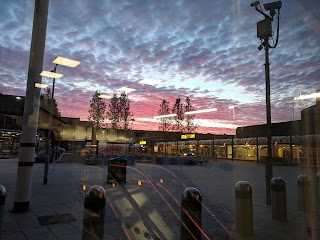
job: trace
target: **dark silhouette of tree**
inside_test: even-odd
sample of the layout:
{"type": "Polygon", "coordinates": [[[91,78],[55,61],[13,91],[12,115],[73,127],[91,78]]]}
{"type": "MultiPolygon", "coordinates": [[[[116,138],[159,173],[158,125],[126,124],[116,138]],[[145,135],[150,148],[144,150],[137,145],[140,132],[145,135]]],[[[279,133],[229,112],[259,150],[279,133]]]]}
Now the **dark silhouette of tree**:
{"type": "Polygon", "coordinates": [[[130,110],[130,101],[127,94],[126,93],[122,93],[118,98],[118,94],[114,94],[110,101],[108,108],[107,117],[110,122],[111,128],[116,129],[125,129],[125,130],[129,129],[129,127],[131,119],[133,119],[133,115],[130,110]]]}
{"type": "Polygon", "coordinates": [[[45,93],[40,95],[40,106],[45,109],[49,112],[56,116],[61,117],[61,113],[58,107],[58,105],[54,97],[52,100],[52,95],[51,90],[50,88],[46,88],[45,91],[45,93]]]}
{"type": "Polygon", "coordinates": [[[106,108],[106,104],[99,96],[102,94],[98,91],[94,91],[96,92],[92,95],[92,97],[90,101],[89,118],[88,118],[95,126],[99,127],[103,127],[104,123],[104,119],[106,108]]]}
{"type": "MultiPolygon", "coordinates": [[[[197,128],[197,126],[194,122],[194,119],[195,115],[193,114],[185,114],[185,122],[184,131],[187,133],[194,133],[197,128]]],[[[184,110],[184,112],[187,112],[194,111],[193,105],[192,105],[189,97],[187,97],[185,101],[184,110]]]]}
{"type": "Polygon", "coordinates": [[[88,118],[91,123],[92,121],[92,139],[91,143],[94,144],[96,144],[96,131],[98,127],[102,127],[104,124],[104,118],[106,109],[106,105],[104,101],[99,97],[101,95],[99,91],[95,91],[90,101],[89,118],[88,118]]]}
{"type": "MultiPolygon", "coordinates": [[[[183,105],[181,101],[181,98],[177,98],[175,103],[173,107],[172,108],[172,113],[176,114],[176,116],[174,118],[174,123],[172,126],[174,131],[181,132],[183,131],[184,125],[183,126],[184,118],[184,109],[183,105]]],[[[178,144],[178,140],[180,139],[177,139],[176,146],[176,154],[179,155],[178,144]]]]}
{"type": "Polygon", "coordinates": [[[110,127],[113,129],[118,129],[119,127],[119,120],[120,122],[119,113],[119,99],[117,95],[118,94],[114,94],[112,98],[110,100],[110,104],[109,102],[108,108],[107,117],[110,122],[110,127]]]}
{"type": "MultiPolygon", "coordinates": [[[[172,119],[168,117],[163,117],[165,118],[159,118],[158,122],[159,124],[159,130],[163,131],[164,135],[165,149],[165,157],[167,154],[167,133],[170,129],[170,127],[172,124],[172,119]]],[[[170,114],[170,110],[171,111],[169,106],[169,102],[165,100],[162,100],[162,103],[160,104],[160,108],[157,113],[159,114],[157,115],[166,115],[170,114]]]]}
{"type": "MultiPolygon", "coordinates": [[[[169,130],[172,123],[172,119],[168,117],[164,117],[166,118],[159,118],[158,122],[159,124],[159,130],[164,131],[162,132],[167,132],[169,130]]],[[[159,114],[157,115],[166,115],[170,114],[170,111],[169,102],[165,100],[162,100],[162,103],[160,104],[160,108],[157,113],[159,114]]]]}
{"type": "Polygon", "coordinates": [[[184,124],[183,126],[184,118],[184,109],[183,105],[181,101],[181,98],[177,98],[175,103],[173,107],[172,108],[172,113],[177,115],[174,118],[174,124],[172,126],[173,130],[180,132],[184,131],[183,130],[184,124]]]}
{"type": "Polygon", "coordinates": [[[133,116],[131,112],[130,111],[130,101],[127,94],[124,92],[120,95],[119,100],[119,114],[120,122],[122,126],[121,128],[126,130],[129,128],[129,124],[132,117],[133,119],[133,116]]]}

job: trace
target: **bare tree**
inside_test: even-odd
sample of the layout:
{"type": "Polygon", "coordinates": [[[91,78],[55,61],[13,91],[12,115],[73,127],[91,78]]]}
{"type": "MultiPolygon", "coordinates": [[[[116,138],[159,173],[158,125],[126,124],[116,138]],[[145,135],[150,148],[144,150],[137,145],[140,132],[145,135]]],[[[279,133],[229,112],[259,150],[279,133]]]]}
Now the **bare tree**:
{"type": "Polygon", "coordinates": [[[41,94],[40,99],[40,103],[41,107],[45,109],[50,112],[52,112],[52,114],[56,116],[61,117],[61,114],[56,101],[54,97],[52,100],[52,95],[51,90],[50,88],[46,88],[44,94],[41,94]]]}
{"type": "MultiPolygon", "coordinates": [[[[181,98],[177,98],[175,103],[173,107],[172,108],[172,113],[176,114],[176,116],[174,118],[174,123],[172,126],[174,131],[180,132],[180,134],[183,130],[184,124],[183,126],[184,120],[184,110],[183,105],[181,101],[181,98]]],[[[178,144],[178,140],[177,138],[176,147],[176,154],[179,155],[178,144]]]]}
{"type": "Polygon", "coordinates": [[[176,114],[175,118],[174,116],[174,121],[173,130],[180,132],[184,131],[183,130],[184,122],[184,109],[183,105],[181,101],[181,98],[177,98],[175,103],[173,107],[172,108],[172,113],[176,114]]]}
{"type": "MultiPolygon", "coordinates": [[[[172,119],[167,117],[163,117],[165,118],[159,118],[158,122],[159,124],[159,130],[164,131],[162,132],[167,132],[169,130],[172,123],[172,119]]],[[[170,114],[170,111],[169,102],[165,100],[162,100],[162,103],[160,104],[160,108],[157,113],[159,114],[157,115],[166,115],[170,114]]]]}
{"type": "Polygon", "coordinates": [[[92,96],[92,98],[90,101],[89,118],[88,118],[92,123],[92,144],[96,144],[96,134],[97,128],[102,126],[104,123],[104,117],[106,109],[106,105],[104,101],[98,96],[100,96],[100,92],[96,90],[92,96]]]}
{"type": "MultiPolygon", "coordinates": [[[[187,133],[194,133],[197,128],[197,124],[195,124],[194,119],[195,115],[193,114],[185,114],[185,118],[184,120],[185,122],[184,127],[184,131],[187,133]]],[[[189,112],[194,111],[194,109],[192,105],[189,97],[187,97],[185,101],[184,110],[184,112],[189,112]]]]}
{"type": "Polygon", "coordinates": [[[110,100],[110,104],[109,102],[108,108],[107,117],[110,122],[111,128],[114,129],[118,129],[119,127],[120,118],[119,113],[120,115],[119,103],[119,99],[116,92],[110,100]]]}
{"type": "MultiPolygon", "coordinates": [[[[158,122],[159,124],[159,130],[163,131],[164,135],[165,147],[165,157],[167,154],[167,133],[170,129],[170,127],[172,124],[172,119],[168,117],[163,117],[165,118],[159,118],[158,122]]],[[[162,103],[160,104],[160,108],[157,113],[159,114],[157,115],[166,115],[170,114],[170,111],[169,102],[165,100],[162,100],[162,103]]]]}
{"type": "Polygon", "coordinates": [[[133,119],[133,116],[131,112],[130,111],[130,101],[127,94],[124,92],[120,95],[119,100],[119,115],[120,121],[122,124],[122,128],[126,130],[129,128],[129,124],[132,117],[133,119]]]}
{"type": "Polygon", "coordinates": [[[118,98],[118,94],[114,94],[110,101],[109,106],[109,108],[107,114],[107,118],[108,118],[110,122],[111,128],[115,129],[119,129],[121,128],[127,130],[129,127],[131,119],[133,119],[133,115],[131,111],[130,110],[130,101],[127,94],[124,91],[118,98]]]}

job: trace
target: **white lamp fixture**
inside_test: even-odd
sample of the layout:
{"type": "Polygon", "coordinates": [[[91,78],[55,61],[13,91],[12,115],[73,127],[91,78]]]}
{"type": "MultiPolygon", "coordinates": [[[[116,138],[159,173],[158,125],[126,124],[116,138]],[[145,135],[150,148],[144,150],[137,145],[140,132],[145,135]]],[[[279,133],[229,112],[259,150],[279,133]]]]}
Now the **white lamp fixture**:
{"type": "Polygon", "coordinates": [[[117,91],[122,92],[129,93],[135,91],[136,89],[126,87],[122,87],[118,89],[117,90],[117,91]]]}
{"type": "MultiPolygon", "coordinates": [[[[43,71],[39,74],[43,77],[49,77],[53,79],[52,89],[51,94],[51,99],[54,99],[55,81],[63,76],[63,74],[60,74],[56,72],[57,67],[58,65],[62,65],[68,67],[75,67],[79,65],[81,63],[78,61],[73,60],[66,58],[60,57],[56,57],[53,62],[55,65],[53,70],[51,71],[43,71]]],[[[47,147],[46,152],[47,150],[47,152],[49,156],[50,148],[51,132],[52,124],[52,120],[53,104],[51,104],[51,109],[48,126],[47,147]]],[[[47,184],[49,159],[47,158],[46,157],[45,164],[45,168],[44,175],[43,184],[47,184]]],[[[53,163],[53,147],[51,157],[53,163]]]]}
{"type": "Polygon", "coordinates": [[[55,72],[47,71],[43,71],[39,74],[43,77],[48,77],[58,79],[62,77],[64,75],[62,74],[57,73],[55,72]]]}
{"type": "Polygon", "coordinates": [[[106,99],[110,99],[113,97],[109,95],[100,94],[99,97],[100,98],[106,99]]]}
{"type": "Polygon", "coordinates": [[[49,86],[46,84],[35,83],[35,87],[37,88],[44,89],[42,88],[46,88],[49,86]]]}
{"type": "Polygon", "coordinates": [[[142,79],[144,80],[140,80],[139,83],[148,85],[152,85],[153,86],[159,83],[159,81],[152,79],[142,79]]]}
{"type": "Polygon", "coordinates": [[[62,57],[56,57],[54,61],[53,62],[54,64],[61,65],[69,67],[74,67],[78,66],[81,62],[74,60],[62,57]]]}
{"type": "Polygon", "coordinates": [[[178,114],[168,114],[166,115],[162,115],[156,116],[153,118],[157,119],[170,117],[174,117],[178,114]]]}
{"type": "Polygon", "coordinates": [[[319,98],[320,96],[320,92],[316,92],[318,93],[314,93],[306,95],[301,95],[297,97],[294,97],[294,100],[302,100],[315,98],[319,98]]]}
{"type": "Polygon", "coordinates": [[[212,112],[217,111],[217,108],[213,108],[209,109],[197,110],[195,111],[185,112],[185,115],[195,114],[200,113],[212,112]]]}

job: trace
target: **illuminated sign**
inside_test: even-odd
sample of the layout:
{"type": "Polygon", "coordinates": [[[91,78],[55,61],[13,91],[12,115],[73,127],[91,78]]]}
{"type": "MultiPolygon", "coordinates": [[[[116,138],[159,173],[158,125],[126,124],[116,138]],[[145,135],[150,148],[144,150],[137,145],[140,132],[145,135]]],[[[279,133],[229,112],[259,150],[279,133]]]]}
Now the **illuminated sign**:
{"type": "Polygon", "coordinates": [[[186,139],[195,139],[195,133],[190,133],[192,134],[187,134],[181,135],[181,139],[185,140],[186,139]]]}
{"type": "Polygon", "coordinates": [[[188,134],[188,137],[194,139],[195,139],[195,133],[191,133],[193,134],[188,134]]]}
{"type": "Polygon", "coordinates": [[[144,140],[140,140],[139,144],[140,142],[140,145],[146,145],[148,143],[144,140]]]}

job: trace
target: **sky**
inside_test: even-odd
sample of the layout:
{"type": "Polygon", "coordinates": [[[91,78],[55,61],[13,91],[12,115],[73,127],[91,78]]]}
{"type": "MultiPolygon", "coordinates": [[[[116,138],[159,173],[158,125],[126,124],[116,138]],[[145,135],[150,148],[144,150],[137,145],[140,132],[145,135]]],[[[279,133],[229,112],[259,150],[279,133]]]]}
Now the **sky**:
{"type": "MultiPolygon", "coordinates": [[[[159,130],[156,116],[163,99],[168,101],[171,108],[178,97],[184,101],[188,96],[195,110],[217,108],[216,112],[195,114],[195,122],[198,126],[197,132],[219,134],[234,134],[237,127],[262,124],[266,124],[265,61],[265,50],[259,51],[258,47],[261,43],[257,36],[256,24],[265,18],[249,5],[253,1],[239,0],[115,0],[50,0],[43,70],[52,70],[54,57],[60,56],[80,61],[80,65],[73,69],[58,65],[57,72],[65,75],[55,82],[55,97],[62,116],[88,120],[90,100],[94,92],[98,90],[103,94],[119,93],[118,89],[122,87],[134,88],[129,97],[134,118],[133,129],[140,130],[159,130]],[[142,84],[142,80],[156,81],[156,85],[142,84]]],[[[272,122],[280,122],[300,119],[300,110],[313,104],[315,100],[292,101],[297,95],[314,93],[320,86],[320,0],[283,0],[280,15],[280,33],[277,47],[269,50],[270,58],[271,108],[272,122]]],[[[0,91],[4,94],[25,96],[27,80],[34,7],[34,0],[0,0],[0,91]]],[[[274,42],[276,39],[277,17],[273,22],[274,42]]],[[[43,78],[42,82],[52,86],[52,79],[43,78]]],[[[260,1],[261,5],[271,1],[260,1]]]]}

